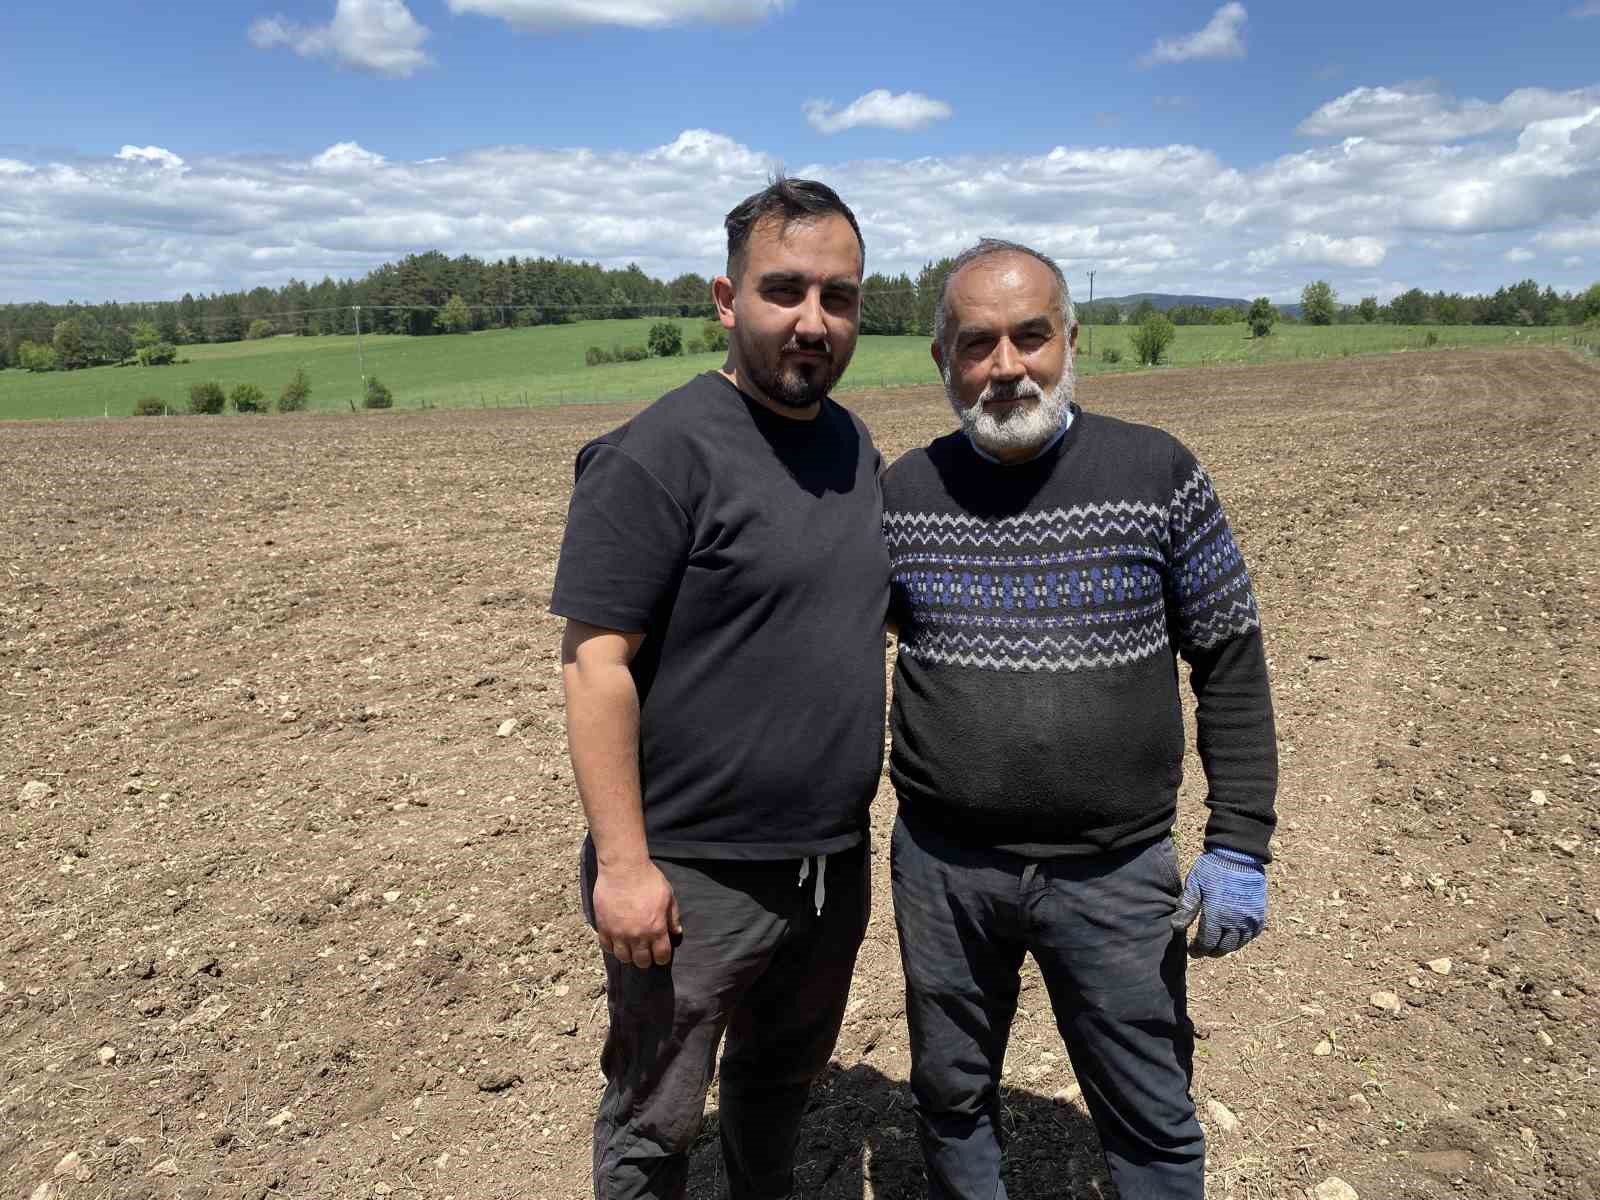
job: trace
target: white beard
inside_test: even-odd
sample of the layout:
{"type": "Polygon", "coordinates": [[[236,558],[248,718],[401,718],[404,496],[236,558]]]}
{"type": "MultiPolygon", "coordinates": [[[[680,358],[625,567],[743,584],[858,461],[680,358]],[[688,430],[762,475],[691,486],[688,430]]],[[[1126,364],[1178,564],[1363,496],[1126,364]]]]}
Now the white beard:
{"type": "Polygon", "coordinates": [[[1020,451],[1039,451],[1061,428],[1074,397],[1075,375],[1070,359],[1054,388],[1047,394],[1032,380],[1025,377],[1013,389],[1019,400],[1036,399],[1034,404],[1018,403],[1001,416],[986,410],[984,405],[1005,389],[996,389],[993,384],[986,386],[977,401],[969,407],[962,404],[952,381],[952,373],[947,367],[943,372],[947,396],[964,432],[978,448],[995,457],[1013,456],[1020,451]]]}

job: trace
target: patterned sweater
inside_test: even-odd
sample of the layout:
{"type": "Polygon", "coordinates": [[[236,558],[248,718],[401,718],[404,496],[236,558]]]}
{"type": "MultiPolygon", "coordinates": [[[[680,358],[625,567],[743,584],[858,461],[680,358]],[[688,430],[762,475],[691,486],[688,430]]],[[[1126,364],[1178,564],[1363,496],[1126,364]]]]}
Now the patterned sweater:
{"type": "Polygon", "coordinates": [[[1227,847],[1268,859],[1277,779],[1276,739],[1259,619],[1248,573],[1210,479],[1184,445],[1161,431],[1075,410],[1067,435],[1034,461],[1007,467],[984,460],[958,432],[902,457],[884,476],[884,524],[892,571],[892,615],[901,631],[892,709],[891,777],[907,820],[936,824],[972,841],[1035,856],[1093,853],[1141,844],[1173,825],[1185,743],[1175,655],[1185,658],[1198,702],[1198,748],[1209,786],[1206,847],[1227,847]]]}

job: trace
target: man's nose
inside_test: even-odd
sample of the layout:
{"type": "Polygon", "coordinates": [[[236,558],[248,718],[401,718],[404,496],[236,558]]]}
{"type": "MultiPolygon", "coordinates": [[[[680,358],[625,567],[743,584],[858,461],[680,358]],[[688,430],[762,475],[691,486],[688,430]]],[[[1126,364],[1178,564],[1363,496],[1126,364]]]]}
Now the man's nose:
{"type": "Polygon", "coordinates": [[[996,347],[990,365],[990,377],[998,381],[1009,381],[1021,379],[1025,373],[1021,356],[1008,338],[1002,338],[996,347]]]}
{"type": "Polygon", "coordinates": [[[827,332],[823,317],[823,311],[820,293],[815,291],[808,291],[800,305],[794,334],[799,340],[814,341],[823,339],[827,332]]]}

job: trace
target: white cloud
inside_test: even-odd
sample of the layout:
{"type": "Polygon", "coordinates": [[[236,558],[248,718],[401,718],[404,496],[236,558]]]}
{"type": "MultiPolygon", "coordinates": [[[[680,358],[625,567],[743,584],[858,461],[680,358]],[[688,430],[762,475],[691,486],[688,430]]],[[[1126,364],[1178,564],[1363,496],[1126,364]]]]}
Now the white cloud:
{"type": "MultiPolygon", "coordinates": [[[[1097,294],[1152,289],[1241,296],[1296,294],[1310,278],[1326,278],[1344,294],[1366,294],[1395,283],[1491,291],[1509,280],[1508,249],[1531,253],[1514,270],[1561,286],[1563,257],[1600,255],[1600,114],[1533,119],[1518,129],[1457,144],[1429,145],[1364,136],[1315,145],[1259,165],[1238,167],[1203,145],[1142,146],[1079,143],[1008,154],[906,156],[789,164],[793,175],[821,178],[839,190],[861,218],[871,271],[911,272],[988,234],[1021,240],[1057,257],[1076,285],[1095,269],[1097,294]]],[[[79,296],[145,298],[364,273],[383,262],[426,249],[485,257],[557,255],[639,267],[657,276],[716,271],[724,253],[723,214],[766,182],[774,162],[770,152],[708,129],[690,129],[652,149],[497,147],[439,157],[415,150],[391,157],[351,137],[297,158],[187,154],[177,176],[159,145],[64,161],[12,149],[0,168],[0,301],[79,296]]]]}
{"type": "Polygon", "coordinates": [[[1572,269],[1582,266],[1585,260],[1580,256],[1573,255],[1564,257],[1561,261],[1564,268],[1572,269]]]}
{"type": "Polygon", "coordinates": [[[455,14],[471,13],[501,19],[523,31],[543,31],[574,27],[599,25],[641,29],[654,29],[686,24],[744,25],[756,23],[787,8],[790,0],[448,0],[448,8],[455,14]]]}
{"type": "Polygon", "coordinates": [[[184,160],[173,152],[157,146],[138,147],[131,145],[124,145],[115,157],[120,161],[148,163],[167,169],[176,170],[184,167],[184,160]]]}
{"type": "Polygon", "coordinates": [[[1537,257],[1535,253],[1523,247],[1514,247],[1505,253],[1504,257],[1509,262],[1517,264],[1532,261],[1537,257]]]}
{"type": "Polygon", "coordinates": [[[949,119],[954,113],[950,105],[917,92],[892,93],[882,88],[868,91],[840,111],[832,102],[814,99],[806,101],[802,107],[808,123],[821,132],[829,135],[853,128],[871,127],[903,131],[920,129],[936,121],[949,119]]]}
{"type": "Polygon", "coordinates": [[[1269,248],[1250,251],[1247,257],[1252,267],[1263,268],[1286,264],[1297,264],[1354,268],[1372,268],[1382,263],[1387,253],[1385,245],[1375,238],[1364,236],[1341,238],[1319,233],[1298,231],[1290,234],[1281,242],[1269,248]]]}
{"type": "Polygon", "coordinates": [[[1588,0],[1588,2],[1579,5],[1571,9],[1569,15],[1579,19],[1600,16],[1600,0],[1588,0]]]}
{"type": "Polygon", "coordinates": [[[302,57],[331,58],[347,66],[393,78],[405,78],[432,62],[421,48],[431,31],[416,20],[404,0],[337,0],[334,16],[328,25],[300,26],[278,16],[258,19],[247,30],[250,42],[262,50],[286,46],[302,57]]]}
{"type": "Polygon", "coordinates": [[[1584,115],[1600,106],[1600,86],[1557,92],[1541,88],[1517,89],[1495,103],[1474,99],[1459,100],[1422,85],[1400,85],[1396,87],[1359,87],[1325,104],[1297,127],[1301,135],[1338,137],[1363,136],[1404,143],[1443,143],[1520,129],[1535,121],[1584,115]]]}
{"type": "Polygon", "coordinates": [[[1534,238],[1535,243],[1550,250],[1562,251],[1581,250],[1600,250],[1600,219],[1585,224],[1560,229],[1540,232],[1534,238]]]}
{"type": "Polygon", "coordinates": [[[1140,64],[1147,67],[1167,63],[1177,63],[1194,60],[1243,58],[1246,53],[1241,31],[1247,20],[1247,11],[1242,3],[1230,2],[1217,9],[1209,22],[1200,31],[1180,37],[1158,39],[1154,47],[1140,58],[1140,64]]]}
{"type": "MultiPolygon", "coordinates": [[[[319,170],[330,172],[366,172],[383,166],[386,161],[382,155],[367,150],[356,142],[348,141],[334,144],[315,156],[309,165],[319,170]]],[[[428,160],[435,162],[447,161],[443,159],[428,160]]]]}

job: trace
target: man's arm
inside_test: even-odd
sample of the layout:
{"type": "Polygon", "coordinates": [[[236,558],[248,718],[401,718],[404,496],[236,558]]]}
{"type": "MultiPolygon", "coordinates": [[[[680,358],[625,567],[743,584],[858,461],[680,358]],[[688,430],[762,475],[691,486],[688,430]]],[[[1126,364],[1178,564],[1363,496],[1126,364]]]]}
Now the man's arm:
{"type": "Polygon", "coordinates": [[[1176,648],[1190,666],[1190,683],[1197,700],[1197,747],[1208,783],[1209,818],[1204,851],[1190,872],[1173,924],[1182,929],[1199,917],[1200,925],[1191,953],[1226,954],[1253,939],[1264,926],[1267,898],[1264,868],[1270,857],[1270,840],[1276,819],[1277,758],[1275,728],[1260,622],[1248,572],[1211,481],[1187,451],[1178,446],[1173,461],[1173,492],[1169,508],[1171,547],[1169,611],[1176,648]]]}
{"type": "Polygon", "coordinates": [[[672,887],[650,859],[646,842],[638,764],[639,700],[629,665],[645,635],[608,630],[569,619],[563,636],[562,653],[569,753],[598,862],[593,898],[597,936],[601,949],[640,969],[669,962],[672,956],[672,936],[683,931],[672,887]]]}

